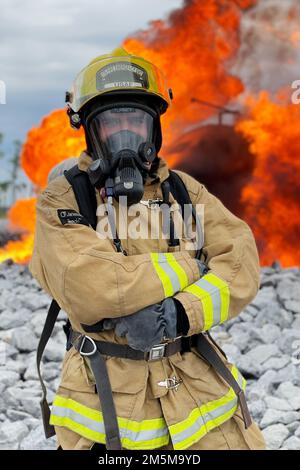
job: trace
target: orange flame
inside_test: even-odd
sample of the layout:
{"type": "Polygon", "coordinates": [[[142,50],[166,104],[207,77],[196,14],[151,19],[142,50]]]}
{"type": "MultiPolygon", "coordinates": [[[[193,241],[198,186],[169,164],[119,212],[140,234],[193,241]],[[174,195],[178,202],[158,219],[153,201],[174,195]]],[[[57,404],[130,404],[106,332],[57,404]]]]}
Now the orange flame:
{"type": "Polygon", "coordinates": [[[262,264],[270,264],[275,258],[280,259],[282,266],[300,265],[300,248],[299,244],[300,236],[299,222],[300,218],[300,208],[299,204],[300,196],[300,107],[292,104],[287,104],[283,96],[278,95],[278,103],[272,102],[266,92],[262,92],[257,100],[252,97],[247,100],[249,111],[249,117],[240,121],[235,127],[250,141],[250,149],[256,158],[255,166],[251,179],[242,191],[242,199],[245,209],[245,217],[253,228],[260,250],[262,264]]]}
{"type": "MultiPolygon", "coordinates": [[[[49,171],[59,162],[69,157],[76,156],[85,148],[84,130],[76,131],[70,127],[65,110],[56,110],[43,119],[39,127],[33,128],[28,132],[27,139],[21,151],[21,164],[27,175],[34,184],[37,195],[47,184],[47,179],[49,171]]],[[[10,259],[18,263],[27,263],[31,257],[33,246],[35,223],[35,210],[36,198],[32,198],[27,200],[18,200],[10,209],[8,215],[11,229],[20,229],[24,232],[19,241],[9,241],[4,248],[0,249],[0,262],[10,259]]]]}
{"type": "Polygon", "coordinates": [[[37,187],[39,191],[46,186],[49,171],[57,164],[66,158],[78,155],[85,147],[85,142],[84,133],[82,129],[78,131],[72,129],[69,124],[67,115],[65,110],[56,110],[43,119],[39,127],[33,128],[28,132],[27,140],[23,147],[21,155],[21,164],[26,174],[37,187]]]}
{"type": "MultiPolygon", "coordinates": [[[[276,258],[285,266],[300,264],[299,232],[297,225],[300,216],[299,199],[300,164],[298,156],[300,152],[300,106],[288,104],[286,98],[281,97],[274,101],[264,92],[258,99],[251,97],[247,102],[247,112],[241,117],[235,127],[213,124],[211,119],[217,112],[213,107],[203,106],[204,101],[221,106],[234,103],[239,106],[237,98],[244,89],[242,81],[229,72],[240,46],[239,24],[244,10],[256,4],[256,0],[185,0],[182,9],[175,10],[166,21],[153,21],[147,31],[142,31],[124,41],[124,46],[128,51],[144,57],[153,62],[164,71],[174,92],[174,102],[162,120],[164,143],[162,154],[171,166],[187,163],[184,170],[196,175],[211,191],[221,198],[225,193],[228,208],[248,222],[254,232],[258,245],[262,265],[270,265],[276,258]],[[233,191],[234,183],[238,189],[233,191]]],[[[58,110],[46,117],[39,127],[31,130],[22,151],[22,166],[35,185],[37,193],[46,186],[48,173],[54,165],[68,157],[77,156],[85,146],[84,134],[70,129],[64,109],[58,110]]],[[[34,198],[13,208],[10,212],[10,218],[26,229],[27,235],[20,242],[10,242],[0,253],[0,262],[9,257],[18,263],[28,259],[32,249],[34,212],[34,198]],[[29,214],[30,221],[22,219],[23,214],[29,214]]],[[[284,31],[283,39],[293,47],[299,41],[299,32],[284,31]]],[[[265,18],[267,29],[272,30],[272,16],[265,18]]],[[[289,14],[296,16],[296,11],[289,14]]]]}
{"type": "Polygon", "coordinates": [[[168,83],[174,92],[174,102],[162,120],[164,135],[164,141],[166,146],[172,142],[177,134],[188,128],[191,124],[198,123],[215,113],[209,108],[201,106],[196,102],[200,99],[223,105],[243,91],[243,84],[239,79],[228,73],[228,65],[239,49],[239,26],[241,15],[241,8],[247,8],[255,4],[256,0],[234,0],[230,2],[220,2],[215,0],[197,1],[184,1],[184,7],[173,12],[166,22],[160,21],[153,21],[147,31],[139,32],[135,37],[127,38],[122,45],[131,53],[142,56],[157,65],[165,74],[168,79],[168,83]]]}

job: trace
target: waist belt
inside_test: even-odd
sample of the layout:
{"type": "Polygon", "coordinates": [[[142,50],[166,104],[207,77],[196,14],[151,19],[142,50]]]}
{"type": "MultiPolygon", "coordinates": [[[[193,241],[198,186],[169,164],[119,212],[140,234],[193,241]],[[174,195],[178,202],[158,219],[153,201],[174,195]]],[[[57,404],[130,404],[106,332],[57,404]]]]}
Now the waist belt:
{"type": "Polygon", "coordinates": [[[191,347],[196,347],[197,339],[197,335],[190,337],[179,337],[172,341],[153,346],[149,352],[145,352],[134,349],[127,345],[95,340],[88,336],[71,330],[69,338],[69,345],[74,346],[77,351],[84,356],[89,356],[98,351],[99,353],[113,357],[128,358],[126,359],[137,360],[153,361],[176,354],[178,352],[186,352],[191,350],[191,347]]]}
{"type": "Polygon", "coordinates": [[[238,399],[243,417],[246,429],[251,425],[252,421],[245,398],[244,392],[229,370],[224,364],[220,357],[204,334],[200,334],[189,337],[180,337],[171,342],[156,345],[147,353],[141,351],[133,350],[130,346],[107,342],[94,340],[89,336],[71,330],[68,342],[69,347],[74,346],[77,351],[84,357],[89,359],[91,367],[95,380],[102,411],[106,437],[106,448],[110,450],[118,450],[122,449],[116,413],[108,374],[105,361],[103,355],[118,357],[134,360],[140,360],[153,361],[168,357],[179,352],[187,352],[194,348],[216,371],[227,383],[234,391],[238,399]]]}

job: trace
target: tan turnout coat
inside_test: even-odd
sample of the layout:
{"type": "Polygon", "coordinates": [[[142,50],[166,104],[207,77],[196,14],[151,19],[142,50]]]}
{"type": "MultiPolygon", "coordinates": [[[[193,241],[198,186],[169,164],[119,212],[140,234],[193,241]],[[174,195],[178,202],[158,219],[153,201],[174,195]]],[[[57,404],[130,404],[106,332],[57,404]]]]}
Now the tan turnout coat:
{"type": "MultiPolygon", "coordinates": [[[[93,324],[102,319],[129,315],[147,306],[161,301],[168,296],[173,296],[181,302],[188,316],[190,325],[188,336],[201,332],[238,315],[255,296],[259,288],[260,276],[259,260],[253,235],[248,225],[234,215],[200,183],[187,174],[178,171],[188,190],[193,204],[204,204],[204,249],[210,271],[200,280],[197,264],[194,259],[195,251],[189,251],[184,237],[175,251],[169,247],[166,239],[160,235],[153,239],[140,239],[129,236],[121,241],[129,256],[116,252],[111,239],[101,239],[91,227],[80,223],[61,223],[57,210],[64,209],[79,212],[72,188],[63,174],[54,179],[38,197],[34,250],[29,267],[31,272],[45,291],[53,297],[67,314],[74,330],[84,333],[81,324],[93,324]]],[[[186,448],[209,448],[214,449],[235,448],[264,449],[263,437],[255,423],[245,430],[235,393],[216,373],[209,364],[193,351],[152,362],[106,357],[106,361],[119,423],[122,445],[125,449],[186,448]],[[157,383],[173,376],[182,381],[177,390],[169,390],[157,383]]],[[[106,443],[101,409],[93,377],[87,363],[73,347],[65,355],[60,385],[53,403],[51,421],[55,426],[59,443],[65,449],[90,449],[94,442],[106,443]]],[[[168,177],[168,165],[161,157],[156,175],[147,178],[143,200],[162,198],[160,183],[168,177]]],[[[95,339],[125,344],[127,339],[116,336],[111,330],[89,335],[95,339]]],[[[242,387],[246,382],[235,366],[221,356],[242,387]]],[[[79,158],[79,167],[85,172],[92,160],[84,151],[79,158]]],[[[114,201],[118,232],[119,205],[114,201]]],[[[149,224],[154,219],[141,217],[141,224],[149,224]]],[[[96,191],[98,207],[105,203],[96,191]]],[[[174,213],[180,209],[172,197],[174,213]]],[[[154,209],[143,206],[149,215],[154,209]]],[[[162,219],[156,218],[156,224],[160,224],[162,219]]]]}

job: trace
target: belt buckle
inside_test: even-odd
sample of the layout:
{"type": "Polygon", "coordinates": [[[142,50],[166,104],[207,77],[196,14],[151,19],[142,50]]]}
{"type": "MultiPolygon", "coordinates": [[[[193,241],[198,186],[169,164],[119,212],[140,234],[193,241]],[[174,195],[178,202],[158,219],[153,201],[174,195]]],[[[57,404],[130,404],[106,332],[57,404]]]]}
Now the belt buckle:
{"type": "Polygon", "coordinates": [[[148,361],[153,361],[158,360],[163,358],[164,356],[166,345],[167,344],[158,344],[160,345],[156,345],[151,348],[148,354],[148,361]]]}

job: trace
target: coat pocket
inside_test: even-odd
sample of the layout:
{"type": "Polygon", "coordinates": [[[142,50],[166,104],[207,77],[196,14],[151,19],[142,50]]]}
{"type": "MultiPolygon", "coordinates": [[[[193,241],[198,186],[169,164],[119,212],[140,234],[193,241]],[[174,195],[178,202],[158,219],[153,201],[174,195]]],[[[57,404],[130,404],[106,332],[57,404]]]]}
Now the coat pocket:
{"type": "MultiPolygon", "coordinates": [[[[107,357],[106,355],[105,360],[112,391],[119,393],[135,394],[143,390],[146,386],[148,375],[148,367],[146,361],[138,361],[114,357],[107,357]]],[[[85,360],[85,373],[86,379],[90,386],[95,386],[95,380],[88,360],[85,360]]]]}

